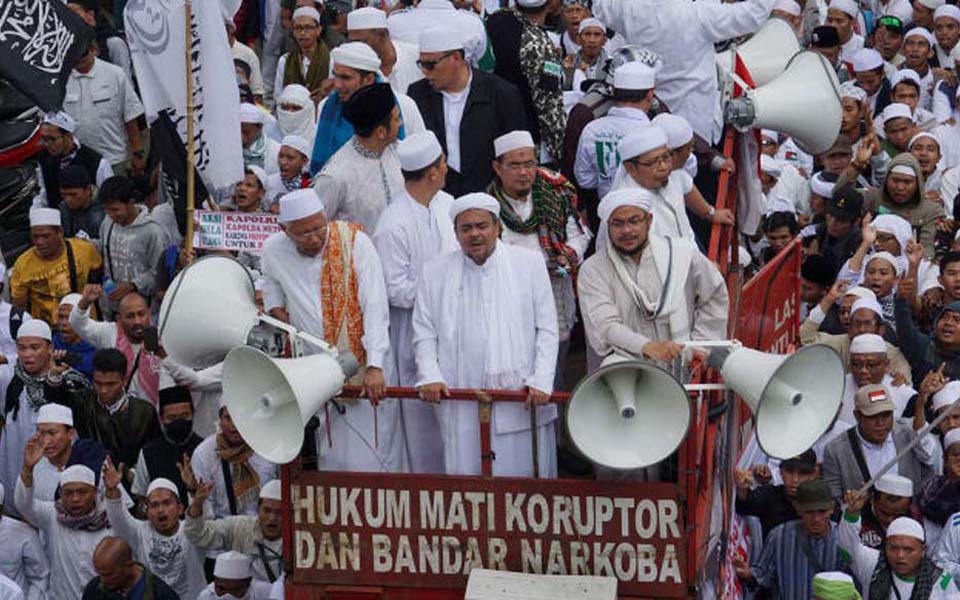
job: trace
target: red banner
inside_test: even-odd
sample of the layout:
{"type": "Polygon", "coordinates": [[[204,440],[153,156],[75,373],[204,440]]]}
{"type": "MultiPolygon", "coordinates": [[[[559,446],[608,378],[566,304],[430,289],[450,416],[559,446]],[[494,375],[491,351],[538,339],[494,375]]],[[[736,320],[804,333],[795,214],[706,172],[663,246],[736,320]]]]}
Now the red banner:
{"type": "Polygon", "coordinates": [[[766,352],[784,354],[799,340],[799,280],[802,254],[801,241],[797,238],[767,264],[749,281],[744,285],[739,300],[739,316],[737,324],[736,336],[745,346],[766,352]]]}

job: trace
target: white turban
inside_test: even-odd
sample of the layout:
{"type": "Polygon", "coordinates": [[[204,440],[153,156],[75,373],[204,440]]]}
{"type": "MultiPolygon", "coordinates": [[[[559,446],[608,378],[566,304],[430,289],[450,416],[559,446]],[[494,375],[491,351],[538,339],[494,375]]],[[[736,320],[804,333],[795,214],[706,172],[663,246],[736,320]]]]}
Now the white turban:
{"type": "MultiPolygon", "coordinates": [[[[855,336],[850,342],[850,354],[868,354],[881,353],[886,354],[887,349],[885,340],[880,336],[875,334],[866,333],[855,336]]],[[[863,300],[858,300],[854,305],[861,303],[867,303],[858,308],[868,308],[873,310],[873,306],[865,305],[877,301],[863,300]]]]}
{"type": "Polygon", "coordinates": [[[668,147],[668,142],[667,137],[660,128],[656,127],[652,125],[640,125],[632,132],[619,141],[618,149],[621,160],[625,161],[634,158],[652,150],[662,147],[668,147]]]}
{"type": "Polygon", "coordinates": [[[259,495],[260,499],[276,500],[278,501],[282,499],[282,492],[281,481],[278,479],[274,479],[262,486],[259,495]]]}
{"type": "Polygon", "coordinates": [[[308,158],[311,156],[311,148],[308,141],[299,135],[289,134],[282,139],[281,146],[288,146],[298,151],[304,156],[308,158]]]}
{"type": "Polygon", "coordinates": [[[70,408],[61,404],[49,403],[40,407],[37,413],[36,424],[59,424],[66,425],[70,427],[74,426],[73,414],[70,408]]]}
{"type": "Polygon", "coordinates": [[[955,428],[947,432],[944,437],[944,441],[943,446],[945,450],[949,449],[953,444],[960,442],[960,429],[955,428]]]}
{"type": "Polygon", "coordinates": [[[960,8],[954,5],[948,4],[944,4],[936,9],[934,13],[934,20],[944,17],[952,19],[960,23],[960,8]]]}
{"type": "Polygon", "coordinates": [[[653,125],[659,128],[666,134],[669,148],[674,149],[680,148],[690,142],[693,138],[694,132],[688,121],[683,117],[678,115],[667,113],[661,113],[651,121],[653,125]]]}
{"type": "Polygon", "coordinates": [[[312,100],[309,90],[304,86],[297,84],[290,84],[284,87],[276,106],[276,114],[277,124],[283,134],[288,135],[292,134],[300,136],[312,145],[316,129],[316,108],[312,100]],[[283,108],[284,104],[300,106],[300,110],[291,110],[283,108]]]}
{"type": "Polygon", "coordinates": [[[913,497],[913,485],[911,480],[901,475],[887,473],[878,479],[875,485],[876,490],[890,495],[907,498],[913,497]]]}
{"type": "Polygon", "coordinates": [[[455,199],[450,208],[450,219],[455,222],[458,215],[465,211],[473,209],[481,209],[490,212],[499,219],[500,211],[500,203],[492,196],[482,192],[474,192],[459,197],[455,199]]]}
{"type": "Polygon", "coordinates": [[[168,479],[160,477],[162,478],[157,478],[150,482],[145,495],[149,497],[151,493],[159,489],[164,489],[170,491],[179,499],[179,491],[175,483],[168,479]]]}
{"type": "Polygon", "coordinates": [[[779,0],[773,4],[773,10],[775,10],[787,13],[793,16],[801,16],[801,7],[793,0],[779,0]]]}
{"type": "Polygon", "coordinates": [[[240,103],[240,123],[253,123],[262,125],[265,121],[265,113],[254,105],[249,103],[240,103]]]}
{"type": "Polygon", "coordinates": [[[524,148],[535,148],[535,144],[531,134],[527,131],[523,130],[515,130],[497,137],[494,141],[495,156],[500,157],[513,150],[524,148]]]}
{"type": "Polygon", "coordinates": [[[835,183],[829,182],[822,178],[822,171],[813,175],[810,179],[810,188],[812,193],[827,199],[831,198],[832,196],[835,183]]]}
{"type": "Polygon", "coordinates": [[[77,464],[68,467],[60,473],[59,481],[61,486],[71,483],[83,483],[95,487],[95,474],[88,466],[77,464]]]}
{"type": "MultiPolygon", "coordinates": [[[[879,318],[883,319],[883,311],[878,301],[874,298],[861,298],[853,303],[850,312],[852,316],[857,310],[866,309],[875,313],[879,318]]],[[[886,351],[886,347],[884,345],[884,351],[886,351]]]]}
{"type": "Polygon", "coordinates": [[[606,33],[606,28],[604,24],[598,19],[590,17],[592,18],[583,19],[579,25],[578,33],[583,33],[586,29],[590,27],[594,27],[599,28],[602,32],[606,33]]]}
{"type": "Polygon", "coordinates": [[[831,0],[828,5],[828,9],[836,9],[848,15],[853,19],[856,19],[859,14],[859,8],[854,0],[831,0]]]}
{"type": "Polygon", "coordinates": [[[43,123],[53,125],[72,134],[76,131],[76,122],[70,115],[62,111],[48,113],[44,116],[43,123]]]}
{"type": "Polygon", "coordinates": [[[607,222],[614,211],[623,206],[630,206],[638,208],[648,213],[651,211],[652,204],[656,201],[656,195],[644,188],[636,187],[624,188],[612,191],[605,195],[598,205],[598,215],[604,225],[607,222]]]}
{"type": "Polygon", "coordinates": [[[319,24],[321,21],[321,17],[319,12],[314,8],[310,6],[302,6],[293,11],[292,19],[294,20],[300,17],[309,17],[315,20],[319,24]]]}
{"type": "Polygon", "coordinates": [[[841,98],[851,98],[859,102],[861,102],[865,100],[867,96],[866,91],[858,86],[852,81],[841,83],[840,90],[841,98]]]}
{"type": "Polygon", "coordinates": [[[74,306],[78,304],[82,298],[82,295],[78,293],[72,293],[68,294],[61,299],[58,306],[74,306]]]}
{"type": "Polygon", "coordinates": [[[36,337],[44,339],[48,341],[52,341],[52,334],[51,329],[47,323],[40,319],[31,319],[22,323],[17,333],[17,340],[28,337],[36,337]]]}
{"type": "Polygon", "coordinates": [[[334,64],[370,72],[378,72],[381,66],[381,60],[374,50],[368,44],[361,42],[348,42],[338,46],[332,50],[331,55],[334,64]]]}
{"type": "Polygon", "coordinates": [[[875,260],[883,260],[891,264],[894,269],[895,275],[899,276],[901,272],[901,268],[898,259],[888,252],[885,251],[881,252],[877,252],[867,257],[864,264],[865,269],[869,264],[875,260]]]}
{"type": "Polygon", "coordinates": [[[845,291],[844,296],[855,296],[860,299],[867,298],[871,299],[876,300],[876,296],[874,292],[868,288],[856,286],[845,291]]]}
{"type": "Polygon", "coordinates": [[[278,223],[287,223],[312,216],[324,210],[324,205],[317,193],[313,188],[307,188],[290,192],[282,196],[279,201],[279,211],[278,223]]]}
{"type": "Polygon", "coordinates": [[[907,243],[912,237],[913,232],[910,223],[901,217],[893,214],[883,214],[878,216],[871,222],[871,226],[875,227],[877,231],[893,235],[897,240],[900,246],[901,253],[905,252],[907,243]]]}
{"type": "Polygon", "coordinates": [[[932,408],[934,412],[951,405],[958,399],[960,399],[960,381],[948,381],[941,390],[934,394],[932,401],[932,408]]]}
{"type": "Polygon", "coordinates": [[[912,537],[922,542],[925,540],[924,531],[922,525],[915,520],[909,517],[899,517],[891,522],[887,529],[886,536],[888,538],[896,536],[901,536],[912,537]]]}
{"type": "Polygon", "coordinates": [[[918,88],[921,87],[921,80],[919,75],[914,69],[902,69],[897,71],[894,75],[890,77],[890,84],[891,90],[897,85],[905,80],[914,82],[918,88]]]}
{"type": "Polygon", "coordinates": [[[927,29],[918,26],[913,28],[906,32],[904,39],[905,40],[910,37],[916,36],[924,38],[931,47],[933,47],[935,43],[935,39],[933,35],[927,29]]]}
{"type": "Polygon", "coordinates": [[[911,138],[908,144],[908,151],[911,150],[915,142],[922,138],[928,138],[932,140],[937,144],[938,150],[940,149],[941,145],[940,139],[938,137],[935,133],[928,131],[920,131],[911,138]]]}

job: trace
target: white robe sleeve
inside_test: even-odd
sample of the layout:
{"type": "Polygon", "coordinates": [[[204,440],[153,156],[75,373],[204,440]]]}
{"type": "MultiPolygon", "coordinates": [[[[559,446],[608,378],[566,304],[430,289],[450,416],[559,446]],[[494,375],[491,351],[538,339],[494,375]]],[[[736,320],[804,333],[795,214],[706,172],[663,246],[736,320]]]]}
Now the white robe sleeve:
{"type": "Polygon", "coordinates": [[[577,150],[575,161],[574,171],[579,187],[583,189],[596,189],[599,185],[599,175],[597,167],[595,146],[592,139],[588,139],[586,135],[581,134],[577,150]]]}
{"type": "Polygon", "coordinates": [[[576,251],[579,262],[583,261],[592,236],[591,232],[586,226],[582,226],[577,221],[576,217],[572,216],[567,218],[566,233],[567,238],[566,245],[576,251]]]}
{"type": "Polygon", "coordinates": [[[198,370],[177,363],[168,357],[162,360],[161,364],[164,370],[176,384],[190,387],[191,392],[222,392],[222,374],[223,362],[204,369],[198,370]]]}
{"type": "Polygon", "coordinates": [[[705,340],[722,339],[726,336],[727,321],[729,316],[729,298],[724,279],[715,265],[701,253],[695,251],[692,267],[692,273],[695,277],[696,284],[694,320],[690,335],[693,340],[705,340]]]}
{"type": "Polygon", "coordinates": [[[937,546],[932,557],[937,566],[956,577],[960,577],[960,513],[954,513],[946,522],[943,529],[937,546]]]}
{"type": "MultiPolygon", "coordinates": [[[[417,370],[417,387],[430,383],[446,383],[440,369],[438,356],[439,334],[431,300],[428,277],[422,276],[418,284],[412,319],[417,370]]],[[[430,265],[428,262],[425,266],[425,274],[430,265]]]]}
{"type": "Polygon", "coordinates": [[[264,310],[268,312],[275,308],[284,308],[286,305],[286,299],[282,284],[279,280],[278,276],[282,268],[278,261],[277,252],[278,248],[270,248],[268,246],[262,254],[262,258],[261,267],[264,280],[263,289],[263,296],[264,310]]]}
{"type": "Polygon", "coordinates": [[[879,557],[879,551],[875,549],[864,546],[860,539],[861,520],[859,515],[852,517],[845,512],[841,517],[838,527],[837,545],[839,550],[849,556],[851,571],[862,586],[868,586],[879,557]]]}
{"type": "Polygon", "coordinates": [[[48,582],[50,573],[49,564],[38,536],[31,530],[30,534],[25,539],[25,543],[23,547],[23,572],[25,580],[23,591],[26,600],[43,600],[47,598],[48,590],[48,582]]]}
{"type": "Polygon", "coordinates": [[[70,326],[81,338],[97,348],[113,348],[116,342],[118,325],[114,323],[93,321],[90,317],[90,307],[81,311],[78,305],[74,305],[69,316],[70,326]]]}
{"type": "Polygon", "coordinates": [[[417,105],[410,97],[401,93],[398,97],[399,105],[406,135],[422,132],[426,130],[424,121],[417,105]]]}
{"type": "Polygon", "coordinates": [[[21,514],[38,528],[48,532],[52,529],[56,522],[56,510],[54,502],[35,500],[33,487],[26,487],[18,473],[14,501],[17,509],[21,514]]]}
{"type": "Polygon", "coordinates": [[[144,549],[140,547],[140,528],[145,527],[150,527],[149,523],[144,521],[140,521],[131,516],[128,511],[124,506],[121,498],[114,499],[104,498],[104,503],[109,522],[115,534],[126,541],[130,546],[136,556],[142,556],[144,549]]]}
{"type": "Polygon", "coordinates": [[[405,235],[401,228],[397,227],[389,229],[378,226],[372,238],[381,262],[389,305],[393,307],[408,309],[413,308],[416,295],[417,274],[411,262],[411,251],[409,245],[410,240],[405,239],[405,235]]]}
{"type": "Polygon", "coordinates": [[[644,347],[651,339],[626,325],[623,320],[609,285],[609,279],[602,276],[598,269],[594,270],[588,268],[580,270],[577,282],[580,304],[588,340],[594,351],[602,357],[618,350],[631,356],[642,357],[644,347]]]}
{"type": "Polygon", "coordinates": [[[314,188],[322,199],[324,206],[324,212],[329,221],[341,219],[339,214],[341,207],[349,196],[346,187],[345,183],[321,170],[314,180],[314,188]]]}
{"type": "Polygon", "coordinates": [[[533,290],[533,300],[535,309],[536,351],[533,374],[525,380],[525,385],[543,392],[552,393],[559,343],[556,306],[548,273],[541,254],[537,254],[531,262],[533,267],[529,275],[533,290]]]}
{"type": "Polygon", "coordinates": [[[386,356],[390,350],[389,331],[389,307],[382,269],[375,247],[368,236],[359,231],[355,237],[353,252],[355,268],[358,280],[358,293],[362,312],[364,332],[362,338],[363,347],[366,352],[366,366],[371,367],[383,368],[386,356]]]}

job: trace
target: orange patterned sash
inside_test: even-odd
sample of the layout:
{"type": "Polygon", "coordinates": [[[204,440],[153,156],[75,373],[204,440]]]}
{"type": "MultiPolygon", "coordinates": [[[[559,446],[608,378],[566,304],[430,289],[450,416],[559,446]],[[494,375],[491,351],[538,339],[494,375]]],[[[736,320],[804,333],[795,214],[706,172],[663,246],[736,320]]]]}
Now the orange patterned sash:
{"type": "Polygon", "coordinates": [[[363,328],[363,317],[359,300],[358,284],[353,259],[353,245],[356,232],[363,230],[361,225],[341,221],[334,221],[328,224],[327,239],[323,252],[320,290],[321,294],[322,314],[325,341],[341,350],[348,349],[354,354],[362,367],[365,363],[366,355],[362,344],[363,328]]]}

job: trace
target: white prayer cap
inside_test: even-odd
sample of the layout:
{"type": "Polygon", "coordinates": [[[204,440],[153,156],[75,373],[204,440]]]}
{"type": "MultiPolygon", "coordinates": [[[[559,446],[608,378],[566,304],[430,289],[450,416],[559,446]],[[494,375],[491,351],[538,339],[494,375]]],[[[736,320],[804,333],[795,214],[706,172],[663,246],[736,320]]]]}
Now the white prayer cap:
{"type": "MultiPolygon", "coordinates": [[[[921,131],[913,136],[910,140],[908,144],[908,151],[911,150],[915,142],[922,138],[928,138],[934,141],[937,145],[939,150],[941,145],[940,141],[936,134],[929,131],[921,131]]],[[[910,169],[912,174],[914,172],[910,169]]],[[[902,164],[897,166],[903,166],[902,164]]]]}
{"type": "Polygon", "coordinates": [[[599,19],[591,17],[591,18],[584,19],[580,22],[579,26],[578,33],[583,33],[587,28],[591,27],[595,27],[600,29],[605,34],[606,30],[605,26],[599,19]]]}
{"type": "Polygon", "coordinates": [[[778,0],[774,4],[772,10],[784,12],[794,16],[801,16],[801,7],[793,0],[778,0]]]}
{"type": "Polygon", "coordinates": [[[309,17],[315,20],[319,24],[321,21],[321,17],[319,12],[314,8],[310,6],[301,6],[294,11],[292,17],[293,21],[299,17],[309,17]]]}
{"type": "Polygon", "coordinates": [[[920,4],[924,6],[933,11],[945,4],[946,0],[915,0],[920,4]]]}
{"type": "Polygon", "coordinates": [[[641,125],[636,128],[633,133],[629,134],[619,141],[618,148],[621,159],[624,161],[634,158],[652,150],[662,147],[668,147],[668,142],[666,134],[660,129],[652,125],[641,125]]]}
{"type": "Polygon", "coordinates": [[[377,72],[381,66],[381,60],[374,50],[368,44],[361,42],[347,42],[338,46],[332,50],[331,55],[334,64],[370,72],[377,72]]]}
{"type": "Polygon", "coordinates": [[[499,158],[510,151],[525,148],[536,148],[531,134],[525,130],[514,130],[498,137],[494,141],[495,156],[499,158]]]}
{"type": "Polygon", "coordinates": [[[305,106],[307,102],[312,102],[310,92],[305,86],[298,84],[289,84],[283,88],[279,99],[279,103],[285,103],[298,104],[302,106],[305,106]]]}
{"type": "Polygon", "coordinates": [[[913,497],[913,485],[911,480],[903,476],[895,474],[887,473],[878,479],[874,486],[876,490],[890,495],[907,498],[913,497]]]}
{"type": "Polygon", "coordinates": [[[638,208],[649,213],[655,198],[654,194],[647,189],[638,187],[636,188],[625,188],[612,191],[605,195],[598,205],[598,215],[602,222],[606,223],[614,211],[624,206],[630,206],[638,208]]]}
{"type": "Polygon", "coordinates": [[[882,214],[874,218],[871,224],[877,231],[892,235],[896,238],[901,248],[901,252],[905,250],[907,242],[910,240],[913,231],[910,223],[898,215],[890,214],[882,214]]]}
{"type": "Polygon", "coordinates": [[[860,286],[856,286],[847,290],[844,294],[844,296],[855,296],[860,299],[867,298],[871,299],[876,300],[876,296],[874,292],[868,288],[860,286]]]}
{"type": "Polygon", "coordinates": [[[72,134],[76,129],[76,122],[70,115],[62,111],[57,111],[48,113],[44,116],[43,123],[53,125],[72,134]]]}
{"type": "Polygon", "coordinates": [[[846,98],[851,98],[859,102],[861,102],[867,98],[866,91],[861,88],[851,81],[841,84],[840,89],[841,99],[846,98]]]}
{"type": "Polygon", "coordinates": [[[782,172],[782,163],[776,159],[766,154],[761,154],[760,159],[760,168],[762,172],[774,177],[779,177],[782,172]]]}
{"type": "Polygon", "coordinates": [[[79,464],[75,464],[63,470],[60,474],[59,481],[61,486],[71,483],[81,483],[96,487],[95,480],[95,474],[89,467],[79,464]]]}
{"type": "Polygon", "coordinates": [[[74,422],[72,412],[70,408],[61,404],[49,403],[40,407],[37,413],[36,424],[62,424],[73,428],[74,422]]]}
{"type": "Polygon", "coordinates": [[[60,211],[53,208],[31,208],[29,212],[30,227],[49,226],[62,227],[60,211]]]}
{"type": "Polygon", "coordinates": [[[761,129],[761,138],[765,137],[770,139],[778,143],[779,143],[779,135],[777,131],[770,129],[763,128],[765,129],[761,129]]]}
{"type": "Polygon", "coordinates": [[[890,77],[890,84],[891,90],[900,83],[906,80],[914,82],[919,87],[921,87],[921,80],[919,75],[914,69],[902,69],[895,72],[894,75],[890,77]]]}
{"type": "Polygon", "coordinates": [[[452,29],[445,27],[434,27],[426,30],[422,32],[419,38],[419,51],[423,53],[444,52],[456,50],[464,50],[463,41],[459,33],[452,29]]]}
{"type": "MultiPolygon", "coordinates": [[[[850,349],[850,354],[864,354],[881,353],[886,354],[887,350],[885,339],[878,335],[869,333],[865,333],[856,336],[851,340],[850,349]]],[[[865,303],[857,308],[867,308],[874,311],[874,307],[869,304],[876,303],[876,300],[865,300],[858,300],[854,305],[865,303]]]]}
{"type": "Polygon", "coordinates": [[[547,0],[516,0],[516,3],[518,6],[535,8],[537,7],[544,6],[547,2],[547,0]]]}
{"type": "Polygon", "coordinates": [[[924,38],[932,48],[934,44],[934,37],[927,29],[918,26],[913,28],[906,33],[904,37],[904,41],[905,40],[910,37],[917,36],[924,38]]]}
{"type": "Polygon", "coordinates": [[[855,72],[865,72],[883,67],[883,59],[879,52],[871,48],[863,48],[853,55],[853,67],[855,72]]]}
{"type": "Polygon", "coordinates": [[[245,166],[245,172],[248,171],[254,175],[260,182],[261,186],[266,190],[268,176],[263,168],[253,164],[248,164],[250,165],[245,166]]]}
{"type": "MultiPolygon", "coordinates": [[[[854,314],[857,310],[864,309],[872,311],[882,319],[883,315],[883,311],[878,301],[874,298],[860,298],[852,304],[850,315],[854,314]]],[[[884,351],[886,351],[886,346],[884,346],[884,351]]]]}
{"type": "Polygon", "coordinates": [[[853,19],[856,19],[859,14],[859,9],[856,2],[852,0],[831,0],[828,5],[828,9],[836,9],[848,15],[853,19]]]}
{"type": "Polygon", "coordinates": [[[164,489],[170,491],[179,499],[179,491],[175,483],[168,479],[160,477],[150,482],[147,489],[146,496],[149,497],[151,493],[159,489],[164,489]]]}
{"type": "Polygon", "coordinates": [[[935,412],[952,404],[960,397],[960,381],[948,381],[942,389],[933,395],[932,402],[932,410],[935,412]]]}
{"type": "Polygon", "coordinates": [[[347,31],[373,29],[387,29],[387,18],[385,12],[373,7],[363,7],[349,12],[347,15],[347,31]]]}
{"type": "Polygon", "coordinates": [[[245,555],[235,551],[228,551],[218,555],[215,562],[214,573],[214,577],[219,578],[233,580],[243,580],[251,577],[251,572],[250,567],[251,559],[245,555]]]}
{"type": "Polygon", "coordinates": [[[869,266],[869,264],[876,260],[884,260],[893,266],[896,275],[900,276],[900,268],[899,261],[891,253],[884,251],[880,252],[877,252],[869,256],[864,263],[865,268],[869,266]]]}
{"type": "Polygon", "coordinates": [[[954,5],[948,4],[944,4],[936,9],[934,13],[934,20],[944,17],[952,19],[960,23],[960,8],[954,5]]]}
{"type": "Polygon", "coordinates": [[[813,175],[810,179],[810,187],[812,193],[827,199],[831,198],[832,196],[835,183],[827,181],[822,177],[823,172],[821,171],[813,175]]]}
{"type": "Polygon", "coordinates": [[[58,306],[63,306],[68,305],[73,306],[78,304],[82,298],[82,295],[78,293],[72,293],[68,294],[61,299],[58,306]]]}
{"type": "Polygon", "coordinates": [[[309,159],[311,155],[311,148],[309,142],[301,136],[294,134],[288,134],[282,138],[281,146],[287,146],[296,150],[309,159]]]}
{"type": "Polygon", "coordinates": [[[909,517],[899,517],[891,522],[887,529],[886,536],[888,538],[896,536],[903,536],[915,538],[922,542],[925,540],[923,526],[915,520],[909,517]]]}
{"type": "Polygon", "coordinates": [[[282,493],[281,480],[277,479],[274,479],[262,486],[259,495],[260,499],[276,500],[279,501],[282,499],[282,493]]]}
{"type": "Polygon", "coordinates": [[[409,135],[397,143],[397,152],[403,171],[410,172],[419,171],[434,163],[442,155],[442,148],[435,135],[432,131],[426,130],[409,135]]]}
{"type": "Polygon", "coordinates": [[[240,103],[240,123],[248,123],[263,124],[265,120],[265,116],[264,112],[251,103],[240,103]]]}
{"type": "Polygon", "coordinates": [[[901,103],[891,103],[884,108],[881,114],[881,117],[884,124],[893,119],[898,118],[905,118],[913,120],[913,116],[908,105],[901,103]]]}
{"type": "Polygon", "coordinates": [[[954,428],[947,432],[944,437],[944,441],[943,446],[945,450],[951,448],[949,447],[956,443],[960,443],[960,429],[954,428]]]}
{"type": "Polygon", "coordinates": [[[51,329],[47,323],[41,319],[31,319],[22,323],[18,331],[17,336],[17,340],[28,337],[36,337],[44,339],[48,341],[52,341],[52,334],[51,329]]]}
{"type": "Polygon", "coordinates": [[[321,199],[317,193],[313,188],[307,188],[290,192],[282,196],[279,201],[279,212],[278,223],[287,223],[312,216],[324,210],[324,205],[321,199]]]}
{"type": "Polygon", "coordinates": [[[619,66],[614,72],[614,88],[624,90],[648,90],[655,87],[655,80],[656,70],[653,68],[641,62],[634,61],[619,66]]]}
{"type": "Polygon", "coordinates": [[[500,204],[495,198],[488,194],[481,192],[477,192],[464,195],[455,199],[450,208],[450,219],[455,222],[458,215],[465,211],[473,209],[479,209],[486,210],[492,213],[495,217],[499,218],[500,210],[500,204]]]}
{"type": "Polygon", "coordinates": [[[674,149],[679,148],[690,142],[693,138],[693,130],[688,121],[683,117],[679,115],[667,113],[663,113],[658,115],[652,120],[652,124],[659,128],[666,134],[669,148],[674,149]]]}
{"type": "Polygon", "coordinates": [[[897,165],[890,169],[890,173],[893,173],[916,178],[916,173],[910,166],[901,164],[897,165]]]}

